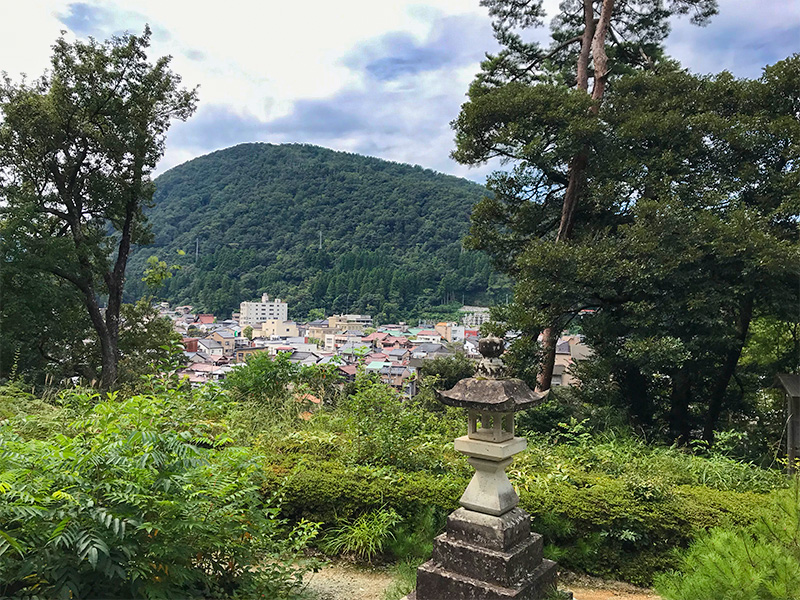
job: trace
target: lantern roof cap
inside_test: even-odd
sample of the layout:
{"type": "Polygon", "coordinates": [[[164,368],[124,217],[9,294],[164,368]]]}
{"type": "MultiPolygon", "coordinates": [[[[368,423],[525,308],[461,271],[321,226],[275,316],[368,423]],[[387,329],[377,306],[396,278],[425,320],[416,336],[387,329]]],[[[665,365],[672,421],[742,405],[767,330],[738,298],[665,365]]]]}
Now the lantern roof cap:
{"type": "Polygon", "coordinates": [[[445,404],[474,410],[496,412],[514,412],[527,409],[542,403],[550,391],[534,392],[523,380],[505,377],[505,368],[500,358],[504,350],[503,340],[497,337],[488,337],[480,340],[479,349],[483,357],[477,368],[475,376],[461,380],[450,390],[436,392],[437,398],[445,404]]]}

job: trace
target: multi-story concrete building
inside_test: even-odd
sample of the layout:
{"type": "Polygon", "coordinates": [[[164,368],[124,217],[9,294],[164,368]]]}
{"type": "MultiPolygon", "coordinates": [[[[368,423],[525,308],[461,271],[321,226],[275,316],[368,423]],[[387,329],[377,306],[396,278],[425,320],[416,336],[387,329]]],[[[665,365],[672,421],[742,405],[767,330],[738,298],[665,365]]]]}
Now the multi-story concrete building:
{"type": "Polygon", "coordinates": [[[275,297],[271,302],[267,294],[263,294],[261,302],[242,302],[240,306],[240,326],[243,328],[247,326],[254,326],[269,320],[275,320],[284,321],[288,320],[288,304],[275,297]]]}

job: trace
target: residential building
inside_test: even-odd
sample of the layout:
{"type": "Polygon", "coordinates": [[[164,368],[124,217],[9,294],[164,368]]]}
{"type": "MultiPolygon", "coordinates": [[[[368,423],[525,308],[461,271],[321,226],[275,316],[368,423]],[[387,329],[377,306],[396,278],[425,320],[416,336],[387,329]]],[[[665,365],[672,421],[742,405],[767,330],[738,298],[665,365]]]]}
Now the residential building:
{"type": "Polygon", "coordinates": [[[269,338],[280,337],[280,338],[295,337],[299,337],[299,331],[297,325],[294,321],[275,319],[268,319],[260,323],[260,331],[257,335],[261,337],[269,338]]]}
{"type": "Polygon", "coordinates": [[[198,340],[198,351],[207,354],[212,357],[220,357],[224,356],[224,350],[222,345],[219,341],[209,338],[206,338],[198,340]]]}
{"type": "Polygon", "coordinates": [[[592,350],[585,344],[580,336],[576,335],[570,335],[559,338],[556,347],[556,351],[551,387],[566,385],[574,385],[578,384],[578,380],[571,371],[571,368],[576,362],[587,359],[592,354],[592,350]]]}
{"type": "Polygon", "coordinates": [[[224,355],[232,354],[236,345],[236,337],[232,332],[223,329],[212,332],[206,339],[210,339],[219,342],[222,346],[224,355]]]}
{"type": "Polygon", "coordinates": [[[332,328],[338,331],[343,330],[349,330],[363,332],[365,328],[369,328],[373,327],[373,321],[370,315],[345,314],[347,315],[334,315],[328,318],[328,327],[332,328]]]}
{"type": "Polygon", "coordinates": [[[443,337],[438,331],[434,330],[422,330],[417,333],[415,338],[418,343],[440,343],[443,337]]]}
{"type": "Polygon", "coordinates": [[[242,328],[249,326],[255,326],[269,320],[277,320],[284,321],[288,320],[288,304],[281,301],[278,297],[270,301],[268,294],[263,294],[260,302],[242,302],[240,305],[240,316],[239,323],[242,328]]]}
{"type": "Polygon", "coordinates": [[[394,388],[401,391],[407,388],[407,380],[414,377],[414,370],[408,366],[402,365],[392,365],[387,363],[380,369],[380,376],[382,383],[389,385],[394,388]]]}
{"type": "Polygon", "coordinates": [[[237,363],[241,363],[246,361],[249,357],[255,354],[265,352],[264,348],[249,347],[251,348],[239,348],[235,349],[233,358],[237,363]]]}

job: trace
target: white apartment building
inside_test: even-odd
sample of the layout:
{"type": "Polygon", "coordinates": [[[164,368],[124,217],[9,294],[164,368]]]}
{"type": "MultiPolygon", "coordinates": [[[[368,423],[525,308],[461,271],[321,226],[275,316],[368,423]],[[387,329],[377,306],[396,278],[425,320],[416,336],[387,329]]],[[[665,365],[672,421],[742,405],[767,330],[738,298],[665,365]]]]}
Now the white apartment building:
{"type": "Polygon", "coordinates": [[[288,321],[288,304],[275,297],[271,302],[267,294],[263,294],[261,302],[242,302],[240,305],[240,317],[239,321],[241,327],[252,326],[271,320],[288,321]]]}

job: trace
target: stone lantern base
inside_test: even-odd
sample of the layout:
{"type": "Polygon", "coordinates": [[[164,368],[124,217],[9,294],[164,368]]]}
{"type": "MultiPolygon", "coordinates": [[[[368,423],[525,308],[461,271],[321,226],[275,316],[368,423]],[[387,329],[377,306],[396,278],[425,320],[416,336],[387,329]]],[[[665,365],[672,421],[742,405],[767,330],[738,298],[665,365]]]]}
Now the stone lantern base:
{"type": "Polygon", "coordinates": [[[530,532],[530,516],[523,509],[515,508],[499,516],[488,515],[461,507],[449,516],[446,532],[435,539],[432,559],[419,567],[417,574],[417,588],[405,600],[541,600],[556,584],[556,563],[542,558],[542,536],[530,532]]]}

